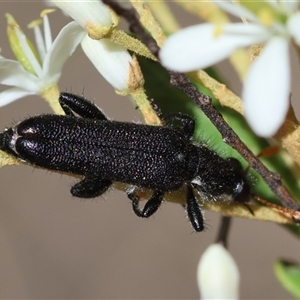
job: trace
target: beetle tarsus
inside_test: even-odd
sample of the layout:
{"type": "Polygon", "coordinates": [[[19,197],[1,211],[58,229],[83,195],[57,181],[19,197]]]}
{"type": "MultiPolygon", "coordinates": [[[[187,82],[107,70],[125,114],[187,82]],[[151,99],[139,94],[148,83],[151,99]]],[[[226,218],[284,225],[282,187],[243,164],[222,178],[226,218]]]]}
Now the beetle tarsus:
{"type": "Polygon", "coordinates": [[[132,207],[135,214],[139,217],[145,218],[149,218],[151,216],[157,211],[161,204],[163,200],[164,193],[160,191],[154,191],[153,195],[152,196],[146,203],[143,209],[141,210],[139,206],[139,199],[135,194],[134,192],[128,193],[128,197],[132,202],[132,207]]]}

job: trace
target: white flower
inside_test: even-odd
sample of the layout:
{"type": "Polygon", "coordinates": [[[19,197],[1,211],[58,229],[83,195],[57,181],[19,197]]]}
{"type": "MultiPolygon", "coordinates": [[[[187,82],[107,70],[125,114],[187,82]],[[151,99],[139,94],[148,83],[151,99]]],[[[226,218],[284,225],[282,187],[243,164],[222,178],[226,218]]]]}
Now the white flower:
{"type": "Polygon", "coordinates": [[[126,50],[122,47],[114,43],[107,39],[95,40],[86,35],[81,44],[83,50],[87,56],[94,65],[98,71],[114,88],[120,91],[126,91],[128,88],[129,77],[130,71],[130,66],[132,62],[132,58],[126,50]]]}
{"type": "Polygon", "coordinates": [[[114,25],[114,21],[109,10],[107,6],[100,1],[93,1],[87,0],[75,1],[55,0],[51,0],[54,4],[66,13],[78,23],[81,27],[87,31],[90,36],[95,39],[98,39],[104,36],[114,25]]]}
{"type": "Polygon", "coordinates": [[[201,299],[239,299],[239,286],[240,278],[238,268],[235,262],[230,254],[222,245],[218,244],[211,244],[203,254],[199,262],[198,267],[197,274],[198,286],[200,291],[201,299]]]}
{"type": "Polygon", "coordinates": [[[13,16],[7,14],[8,24],[12,30],[9,37],[14,39],[11,45],[19,61],[4,58],[3,56],[0,56],[0,83],[12,87],[0,93],[0,106],[3,106],[24,96],[34,94],[42,95],[46,91],[58,82],[64,64],[68,58],[75,50],[82,39],[83,35],[81,28],[77,23],[73,22],[65,26],[59,33],[55,40],[52,42],[51,32],[48,20],[47,14],[43,14],[44,28],[44,37],[41,33],[39,27],[35,27],[35,33],[37,49],[34,49],[33,47],[12,17],[13,16]]]}
{"type": "Polygon", "coordinates": [[[247,76],[242,94],[245,105],[245,116],[254,132],[260,136],[269,137],[275,134],[283,122],[289,106],[290,82],[289,44],[292,39],[300,46],[300,22],[299,1],[266,1],[257,2],[257,5],[264,5],[257,15],[242,5],[225,0],[215,3],[228,12],[238,17],[245,17],[250,23],[238,23],[221,25],[205,24],[189,27],[178,32],[168,38],[160,53],[161,61],[166,67],[177,71],[184,72],[205,68],[226,58],[237,48],[250,46],[262,42],[265,46],[258,58],[252,63],[247,76]]]}
{"type": "Polygon", "coordinates": [[[84,38],[82,40],[81,45],[84,52],[102,76],[117,90],[126,92],[130,86],[128,86],[130,75],[131,67],[133,60],[126,49],[116,44],[105,38],[106,34],[115,27],[117,22],[112,15],[107,6],[100,1],[89,1],[87,0],[78,2],[76,1],[71,2],[52,0],[55,4],[74,19],[82,27],[85,32],[84,38]]]}

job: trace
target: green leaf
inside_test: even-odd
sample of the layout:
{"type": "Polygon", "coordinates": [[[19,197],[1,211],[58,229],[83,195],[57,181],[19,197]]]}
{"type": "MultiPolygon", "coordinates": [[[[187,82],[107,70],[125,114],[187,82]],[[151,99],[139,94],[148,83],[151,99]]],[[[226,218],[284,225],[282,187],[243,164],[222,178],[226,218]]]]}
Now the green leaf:
{"type": "Polygon", "coordinates": [[[275,274],[277,278],[284,288],[288,291],[295,297],[300,300],[300,265],[297,263],[290,262],[282,260],[278,260],[274,265],[274,268],[275,274]]]}

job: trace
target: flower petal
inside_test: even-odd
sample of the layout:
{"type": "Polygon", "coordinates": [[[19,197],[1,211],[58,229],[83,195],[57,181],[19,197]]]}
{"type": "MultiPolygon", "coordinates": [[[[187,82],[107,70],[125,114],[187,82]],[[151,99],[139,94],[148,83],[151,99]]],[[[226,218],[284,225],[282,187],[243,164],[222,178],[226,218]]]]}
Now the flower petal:
{"type": "Polygon", "coordinates": [[[201,295],[201,299],[238,299],[239,293],[239,273],[238,268],[235,262],[230,254],[222,245],[218,244],[211,244],[207,249],[202,256],[198,265],[197,276],[199,289],[201,295]]]}
{"type": "Polygon", "coordinates": [[[264,49],[250,68],[247,77],[242,96],[245,103],[245,116],[251,127],[256,134],[263,137],[270,137],[274,135],[284,121],[289,105],[290,83],[289,54],[288,41],[280,37],[273,37],[266,45],[264,49]]]}
{"type": "Polygon", "coordinates": [[[42,13],[43,18],[44,36],[45,42],[46,52],[49,51],[52,44],[52,36],[51,29],[48,16],[48,11],[51,12],[54,10],[44,10],[42,13]]]}
{"type": "Polygon", "coordinates": [[[287,22],[287,27],[289,32],[293,37],[296,43],[300,46],[300,29],[299,31],[300,25],[300,13],[299,11],[297,12],[291,16],[289,18],[287,22]]]}
{"type": "Polygon", "coordinates": [[[199,69],[202,69],[214,64],[226,58],[237,48],[248,46],[254,43],[259,43],[265,40],[269,34],[266,29],[259,25],[249,24],[238,23],[234,24],[230,24],[219,27],[212,24],[204,24],[188,27],[172,35],[167,39],[160,52],[160,59],[165,67],[181,72],[186,72],[199,69]],[[219,29],[220,33],[216,35],[219,29]]]}
{"type": "Polygon", "coordinates": [[[18,87],[24,90],[34,92],[38,92],[38,78],[32,74],[28,72],[26,72],[22,65],[17,61],[12,60],[3,58],[4,57],[0,57],[0,83],[5,85],[14,86],[18,87]]]}
{"type": "Polygon", "coordinates": [[[35,94],[33,92],[29,92],[19,88],[15,87],[13,88],[7,89],[1,92],[0,93],[0,107],[4,106],[14,101],[31,94],[35,94]]]}
{"type": "Polygon", "coordinates": [[[299,7],[299,2],[300,4],[299,0],[295,0],[297,1],[280,1],[279,4],[282,8],[283,7],[285,14],[288,15],[292,14],[292,13],[297,11],[299,7]]]}
{"type": "Polygon", "coordinates": [[[84,52],[104,78],[113,86],[120,91],[126,91],[128,88],[128,84],[130,68],[130,63],[132,62],[132,58],[129,54],[126,49],[112,42],[107,39],[97,40],[93,40],[86,35],[81,44],[84,52]]]}
{"type": "Polygon", "coordinates": [[[34,32],[36,47],[41,61],[43,61],[45,59],[46,53],[46,47],[42,33],[39,25],[41,24],[36,24],[37,22],[33,24],[32,28],[34,32]]]}
{"type": "Polygon", "coordinates": [[[111,15],[107,6],[100,1],[94,1],[86,0],[76,1],[56,0],[52,0],[53,3],[73,18],[75,21],[79,23],[81,27],[85,29],[86,22],[97,24],[101,24],[103,26],[110,26],[112,23],[111,15]]]}
{"type": "Polygon", "coordinates": [[[63,66],[66,61],[73,53],[83,38],[87,34],[76,22],[72,21],[61,29],[61,30],[54,41],[49,51],[46,55],[45,59],[43,63],[43,78],[47,78],[47,84],[56,83],[59,79],[63,66]]]}
{"type": "Polygon", "coordinates": [[[7,34],[9,43],[12,51],[17,59],[20,63],[25,69],[27,71],[35,75],[39,76],[42,70],[39,60],[38,62],[37,54],[34,47],[29,39],[28,39],[14,19],[13,16],[6,12],[7,24],[7,34]]]}

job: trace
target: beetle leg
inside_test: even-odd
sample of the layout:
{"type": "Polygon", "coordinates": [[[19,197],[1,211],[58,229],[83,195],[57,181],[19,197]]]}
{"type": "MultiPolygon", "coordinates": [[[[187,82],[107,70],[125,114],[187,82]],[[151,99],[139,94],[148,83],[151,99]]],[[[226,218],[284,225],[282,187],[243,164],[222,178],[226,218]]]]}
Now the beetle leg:
{"type": "Polygon", "coordinates": [[[92,179],[90,178],[84,178],[84,179],[75,184],[71,189],[71,193],[74,197],[85,198],[93,198],[99,196],[105,192],[109,188],[112,183],[111,181],[97,178],[92,179]]]}
{"type": "Polygon", "coordinates": [[[132,202],[132,207],[134,212],[138,217],[147,218],[154,214],[157,211],[161,204],[163,200],[164,193],[161,191],[154,191],[153,195],[152,196],[147,202],[142,210],[139,207],[139,200],[138,196],[136,196],[134,192],[132,192],[128,193],[128,197],[132,202]]]}
{"type": "Polygon", "coordinates": [[[200,232],[204,230],[204,218],[200,207],[194,194],[193,189],[189,186],[187,186],[187,193],[186,208],[188,216],[189,219],[195,231],[200,232]]]}
{"type": "Polygon", "coordinates": [[[66,115],[71,116],[75,116],[77,115],[83,118],[102,120],[107,120],[107,118],[101,110],[94,104],[88,100],[81,96],[80,96],[65,92],[61,92],[59,98],[59,102],[66,115]]]}

